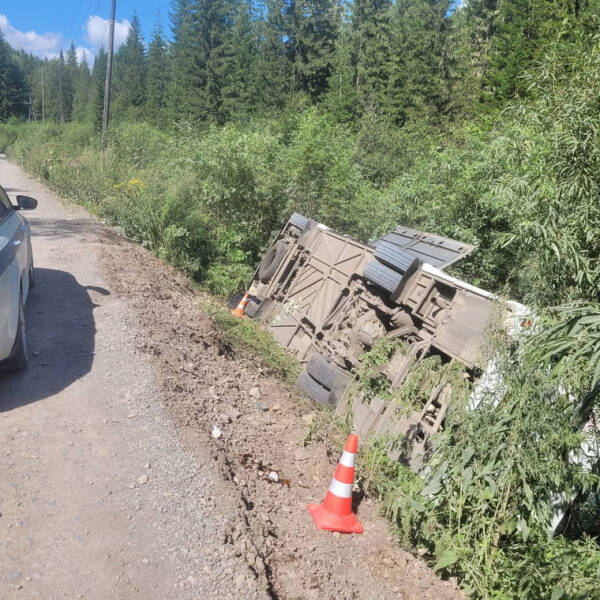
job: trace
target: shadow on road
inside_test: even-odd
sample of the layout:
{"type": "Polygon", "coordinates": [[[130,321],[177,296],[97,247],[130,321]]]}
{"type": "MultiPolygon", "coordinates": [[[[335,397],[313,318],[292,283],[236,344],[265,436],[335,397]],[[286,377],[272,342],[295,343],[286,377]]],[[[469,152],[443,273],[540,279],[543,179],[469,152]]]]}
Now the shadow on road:
{"type": "Polygon", "coordinates": [[[116,237],[116,235],[105,226],[90,219],[56,219],[38,218],[34,216],[28,216],[28,220],[32,227],[32,238],[40,237],[45,238],[60,238],[62,239],[82,234],[89,236],[90,233],[96,233],[105,237],[116,237]]]}
{"type": "Polygon", "coordinates": [[[58,270],[37,268],[35,272],[36,286],[31,293],[26,310],[30,365],[21,373],[0,375],[0,413],[5,411],[49,397],[71,385],[90,371],[93,362],[96,332],[93,311],[97,305],[92,302],[87,290],[92,290],[103,295],[110,295],[104,288],[90,286],[84,287],[69,273],[58,270]]]}

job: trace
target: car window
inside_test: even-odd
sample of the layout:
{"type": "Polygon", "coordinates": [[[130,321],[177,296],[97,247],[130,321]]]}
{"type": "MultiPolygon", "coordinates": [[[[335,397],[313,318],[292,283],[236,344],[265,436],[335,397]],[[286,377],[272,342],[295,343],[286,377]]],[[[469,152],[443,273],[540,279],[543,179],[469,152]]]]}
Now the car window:
{"type": "Polygon", "coordinates": [[[0,185],[0,221],[2,220],[9,214],[13,211],[13,209],[9,199],[2,187],[0,185]]]}

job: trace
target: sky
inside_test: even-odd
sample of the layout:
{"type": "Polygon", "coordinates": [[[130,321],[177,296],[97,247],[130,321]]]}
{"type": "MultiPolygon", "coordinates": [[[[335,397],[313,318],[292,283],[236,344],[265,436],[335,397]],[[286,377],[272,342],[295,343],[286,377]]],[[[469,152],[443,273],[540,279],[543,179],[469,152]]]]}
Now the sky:
{"type": "MultiPolygon", "coordinates": [[[[102,44],[106,47],[108,39],[108,21],[110,14],[110,0],[2,0],[0,7],[0,27],[11,46],[23,49],[37,56],[51,58],[57,57],[61,49],[65,51],[73,40],[79,58],[85,53],[89,62],[93,62],[93,58],[102,44]]],[[[116,0],[115,48],[123,43],[127,35],[132,15],[136,11],[140,20],[145,38],[148,42],[155,25],[160,20],[166,32],[168,32],[168,22],[169,0],[116,0]]]]}

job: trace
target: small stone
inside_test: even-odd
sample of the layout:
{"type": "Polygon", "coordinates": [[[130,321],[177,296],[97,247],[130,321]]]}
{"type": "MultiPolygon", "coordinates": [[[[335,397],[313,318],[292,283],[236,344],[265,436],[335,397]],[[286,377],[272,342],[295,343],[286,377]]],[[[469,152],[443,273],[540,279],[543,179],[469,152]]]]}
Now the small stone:
{"type": "Polygon", "coordinates": [[[137,415],[137,413],[133,412],[132,412],[128,414],[128,418],[131,419],[135,418],[137,415]]]}
{"type": "Polygon", "coordinates": [[[229,416],[232,421],[240,418],[242,413],[236,408],[234,407],[229,407],[227,411],[227,412],[229,416]]]}
{"type": "Polygon", "coordinates": [[[227,414],[226,413],[222,413],[219,418],[221,422],[227,424],[232,422],[232,421],[231,417],[227,414]]]}
{"type": "Polygon", "coordinates": [[[250,389],[249,394],[251,398],[257,399],[261,397],[261,393],[259,388],[258,387],[254,387],[250,389]]]}
{"type": "Polygon", "coordinates": [[[276,471],[271,471],[268,476],[268,479],[276,483],[279,482],[279,477],[276,471]]]}
{"type": "Polygon", "coordinates": [[[145,464],[144,462],[144,468],[146,469],[150,469],[151,467],[150,463],[146,462],[145,464]]]}
{"type": "Polygon", "coordinates": [[[306,448],[300,447],[301,448],[297,448],[294,452],[294,459],[298,461],[304,461],[309,459],[310,458],[310,454],[306,448]]]}
{"type": "Polygon", "coordinates": [[[281,411],[281,406],[277,404],[275,404],[275,405],[271,407],[271,411],[276,413],[281,411]]]}
{"type": "Polygon", "coordinates": [[[257,408],[263,412],[265,412],[269,410],[267,406],[266,406],[260,402],[257,401],[256,404],[257,408]]]}
{"type": "Polygon", "coordinates": [[[148,483],[148,476],[144,474],[139,477],[138,477],[136,481],[138,484],[139,485],[144,485],[148,483]]]}
{"type": "Polygon", "coordinates": [[[314,413],[308,413],[302,416],[302,418],[303,423],[307,425],[312,425],[315,419],[316,418],[314,413]]]}
{"type": "Polygon", "coordinates": [[[421,557],[428,553],[426,548],[418,548],[417,553],[421,557]]]}
{"type": "Polygon", "coordinates": [[[222,433],[220,429],[215,425],[213,425],[211,429],[211,435],[213,438],[214,439],[219,439],[222,435],[222,433]]]}
{"type": "Polygon", "coordinates": [[[145,565],[149,565],[149,560],[147,558],[143,558],[141,562],[145,565]]]}

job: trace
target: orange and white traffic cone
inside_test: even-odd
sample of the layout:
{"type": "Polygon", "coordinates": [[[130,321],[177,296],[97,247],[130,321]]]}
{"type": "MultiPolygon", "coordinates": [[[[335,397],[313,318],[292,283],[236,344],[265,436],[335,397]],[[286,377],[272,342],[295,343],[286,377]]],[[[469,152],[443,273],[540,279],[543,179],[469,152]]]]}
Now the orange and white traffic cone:
{"type": "Polygon", "coordinates": [[[246,318],[244,317],[244,313],[248,300],[249,294],[245,293],[243,297],[240,301],[238,305],[235,309],[231,310],[231,314],[239,318],[246,318]]]}
{"type": "Polygon", "coordinates": [[[348,533],[363,533],[363,527],[356,517],[352,512],[352,491],[354,479],[354,468],[358,442],[358,437],[352,433],[348,438],[345,448],[323,503],[319,505],[309,503],[308,508],[318,528],[326,530],[348,533]]]}

